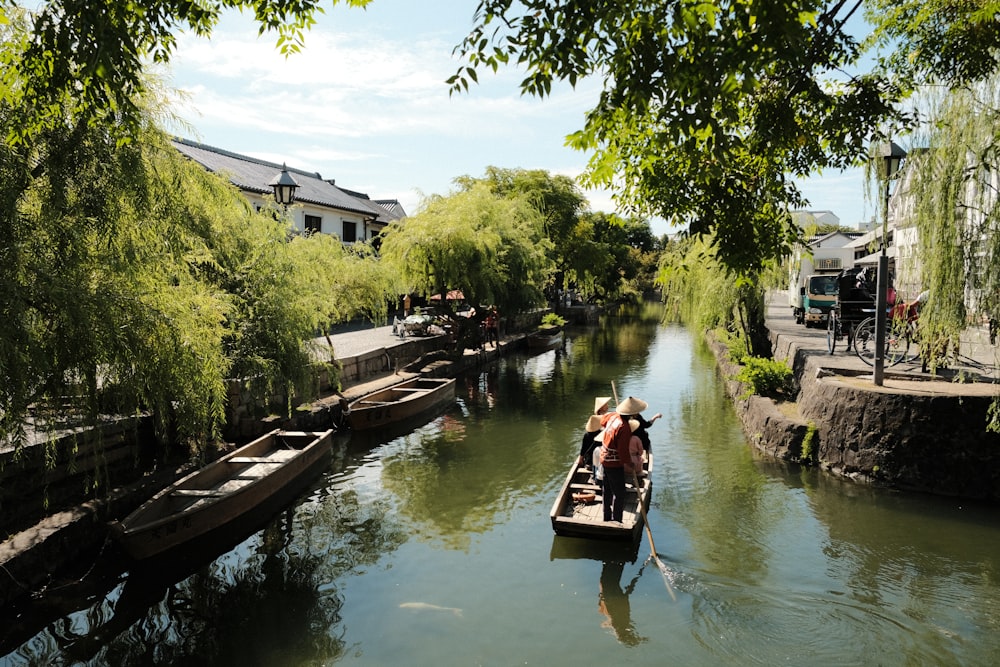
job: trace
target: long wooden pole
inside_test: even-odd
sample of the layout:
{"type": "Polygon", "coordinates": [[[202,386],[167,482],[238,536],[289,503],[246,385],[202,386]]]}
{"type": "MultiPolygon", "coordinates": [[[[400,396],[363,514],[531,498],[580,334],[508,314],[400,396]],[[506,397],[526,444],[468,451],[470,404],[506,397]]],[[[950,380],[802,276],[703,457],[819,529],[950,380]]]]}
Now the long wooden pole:
{"type": "MultiPolygon", "coordinates": [[[[633,471],[633,482],[636,490],[637,498],[637,502],[644,525],[646,534],[650,545],[651,552],[651,556],[660,571],[669,594],[675,602],[676,598],[669,581],[666,566],[662,563],[657,554],[654,541],[643,500],[639,481],[637,473],[633,471]]],[[[617,408],[619,401],[614,381],[611,382],[615,403],[617,408]]],[[[630,455],[627,451],[625,455],[630,455]]]]}

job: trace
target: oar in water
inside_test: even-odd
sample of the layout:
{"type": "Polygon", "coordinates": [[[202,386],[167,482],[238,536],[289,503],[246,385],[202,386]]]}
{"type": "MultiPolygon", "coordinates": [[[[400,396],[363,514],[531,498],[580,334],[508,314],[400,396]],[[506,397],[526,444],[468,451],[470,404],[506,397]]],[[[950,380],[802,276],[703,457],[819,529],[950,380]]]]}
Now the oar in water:
{"type": "MultiPolygon", "coordinates": [[[[660,571],[669,594],[675,602],[676,598],[668,579],[668,570],[657,555],[650,525],[642,497],[641,488],[637,474],[633,471],[633,482],[636,489],[637,501],[651,550],[651,556],[660,571]]],[[[614,381],[611,382],[616,408],[619,402],[617,393],[614,381]]]]}
{"type": "Polygon", "coordinates": [[[668,570],[657,555],[648,517],[641,496],[641,488],[637,474],[633,473],[633,480],[636,488],[637,496],[637,500],[650,546],[651,552],[651,556],[660,571],[672,600],[676,601],[675,595],[669,582],[668,570]]]}

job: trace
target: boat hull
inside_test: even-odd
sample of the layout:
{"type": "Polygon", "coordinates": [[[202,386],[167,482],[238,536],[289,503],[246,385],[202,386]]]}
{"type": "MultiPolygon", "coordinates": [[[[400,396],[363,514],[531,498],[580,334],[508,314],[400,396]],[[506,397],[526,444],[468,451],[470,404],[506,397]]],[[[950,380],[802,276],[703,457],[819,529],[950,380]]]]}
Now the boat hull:
{"type": "Polygon", "coordinates": [[[638,491],[632,480],[627,480],[627,498],[622,522],[604,522],[603,517],[602,492],[599,486],[589,481],[591,474],[588,468],[578,466],[577,460],[572,464],[550,513],[552,527],[556,535],[618,541],[639,540],[644,523],[642,509],[648,511],[651,495],[651,472],[652,454],[644,464],[646,474],[640,478],[638,491]],[[574,494],[595,495],[592,500],[574,500],[574,494]]]}
{"type": "Polygon", "coordinates": [[[141,560],[162,555],[190,545],[220,529],[273,504],[278,499],[285,500],[330,462],[333,431],[307,432],[274,430],[179,480],[157,494],[119,522],[112,523],[112,534],[132,559],[141,560]]]}
{"type": "Polygon", "coordinates": [[[346,417],[351,429],[358,431],[378,428],[413,418],[437,409],[454,400],[456,396],[456,382],[454,378],[430,378],[418,377],[366,395],[350,403],[346,417]]]}
{"type": "Polygon", "coordinates": [[[526,342],[529,349],[543,350],[555,348],[562,344],[564,337],[564,332],[560,329],[558,332],[550,334],[544,333],[532,333],[527,336],[526,342]]]}

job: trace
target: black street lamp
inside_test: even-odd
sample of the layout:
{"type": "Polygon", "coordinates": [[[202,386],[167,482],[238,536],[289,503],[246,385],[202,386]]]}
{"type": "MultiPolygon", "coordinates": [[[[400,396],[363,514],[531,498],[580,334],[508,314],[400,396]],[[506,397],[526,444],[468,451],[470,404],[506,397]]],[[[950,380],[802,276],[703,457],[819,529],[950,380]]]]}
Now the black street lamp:
{"type": "Polygon", "coordinates": [[[876,306],[876,336],[873,381],[876,386],[882,386],[884,378],[885,350],[887,322],[888,258],[887,254],[888,236],[888,214],[890,195],[890,182],[898,172],[901,162],[906,156],[906,152],[893,142],[889,141],[879,146],[878,153],[884,160],[884,171],[885,185],[882,238],[882,249],[878,264],[876,306]]]}
{"type": "Polygon", "coordinates": [[[269,184],[273,188],[276,201],[285,207],[293,203],[295,195],[295,191],[299,185],[295,179],[288,173],[286,165],[283,163],[282,171],[273,178],[269,184]]]}

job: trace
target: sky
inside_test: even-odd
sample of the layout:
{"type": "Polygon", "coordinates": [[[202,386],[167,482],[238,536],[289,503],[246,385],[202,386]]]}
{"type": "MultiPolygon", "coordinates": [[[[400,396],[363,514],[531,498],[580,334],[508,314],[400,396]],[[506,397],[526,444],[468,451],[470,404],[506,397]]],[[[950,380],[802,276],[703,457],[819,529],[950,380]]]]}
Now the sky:
{"type": "MultiPolygon", "coordinates": [[[[524,73],[513,68],[480,72],[480,82],[466,93],[450,95],[446,81],[462,64],[452,53],[473,25],[474,0],[375,0],[365,10],[330,5],[306,34],[304,49],[285,58],[279,51],[274,33],[259,36],[251,18],[231,11],[208,39],[182,33],[166,76],[178,122],[169,129],[176,135],[230,151],[317,173],[345,188],[366,193],[373,199],[397,199],[412,216],[426,196],[449,194],[456,176],[484,176],[487,167],[538,169],[575,178],[586,169],[588,155],[565,146],[565,136],[584,127],[585,114],[599,96],[600,82],[586,80],[575,87],[554,84],[551,96],[541,99],[520,95],[519,85],[524,73]]],[[[801,184],[813,210],[831,210],[851,227],[874,215],[872,204],[865,201],[863,175],[855,171],[826,173],[801,184]]],[[[608,190],[584,190],[592,211],[615,212],[616,207],[608,190]]],[[[655,235],[675,232],[664,220],[650,221],[655,235]]]]}

